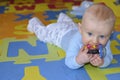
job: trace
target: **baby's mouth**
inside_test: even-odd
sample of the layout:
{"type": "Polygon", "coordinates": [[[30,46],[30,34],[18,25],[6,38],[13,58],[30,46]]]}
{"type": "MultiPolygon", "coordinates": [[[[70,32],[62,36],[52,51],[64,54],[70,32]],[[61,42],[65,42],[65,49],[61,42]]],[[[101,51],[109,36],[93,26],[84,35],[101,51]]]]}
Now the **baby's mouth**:
{"type": "Polygon", "coordinates": [[[86,44],[88,45],[85,46],[89,49],[98,49],[99,47],[98,43],[97,45],[86,44]]]}

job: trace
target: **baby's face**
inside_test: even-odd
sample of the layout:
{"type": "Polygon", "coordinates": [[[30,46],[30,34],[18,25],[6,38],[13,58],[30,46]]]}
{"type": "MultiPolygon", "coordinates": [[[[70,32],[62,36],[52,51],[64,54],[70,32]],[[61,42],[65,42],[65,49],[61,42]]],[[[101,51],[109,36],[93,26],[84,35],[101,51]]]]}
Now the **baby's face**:
{"type": "Polygon", "coordinates": [[[112,32],[112,27],[110,25],[103,22],[93,21],[88,20],[88,21],[82,23],[80,30],[80,31],[82,35],[82,40],[84,45],[91,44],[91,45],[95,45],[102,44],[104,47],[106,45],[107,41],[108,41],[110,36],[112,32]]]}

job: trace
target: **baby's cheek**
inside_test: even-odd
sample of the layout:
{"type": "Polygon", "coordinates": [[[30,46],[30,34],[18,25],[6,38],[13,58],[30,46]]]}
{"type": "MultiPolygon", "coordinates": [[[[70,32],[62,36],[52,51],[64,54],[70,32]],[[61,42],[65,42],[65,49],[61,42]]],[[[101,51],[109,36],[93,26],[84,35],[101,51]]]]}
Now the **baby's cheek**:
{"type": "Polygon", "coordinates": [[[104,46],[105,46],[108,40],[101,40],[100,43],[101,44],[104,46]]]}
{"type": "Polygon", "coordinates": [[[82,41],[84,45],[85,45],[89,44],[90,40],[87,38],[82,38],[82,41]]]}

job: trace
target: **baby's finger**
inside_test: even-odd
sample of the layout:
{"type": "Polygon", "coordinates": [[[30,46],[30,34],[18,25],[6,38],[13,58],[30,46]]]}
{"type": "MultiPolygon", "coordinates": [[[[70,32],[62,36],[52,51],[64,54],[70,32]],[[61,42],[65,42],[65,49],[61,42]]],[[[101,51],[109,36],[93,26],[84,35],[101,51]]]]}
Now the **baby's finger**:
{"type": "Polygon", "coordinates": [[[90,61],[93,56],[93,54],[87,54],[90,61]]]}
{"type": "Polygon", "coordinates": [[[93,65],[96,66],[98,65],[98,61],[96,59],[89,62],[93,65]]]}

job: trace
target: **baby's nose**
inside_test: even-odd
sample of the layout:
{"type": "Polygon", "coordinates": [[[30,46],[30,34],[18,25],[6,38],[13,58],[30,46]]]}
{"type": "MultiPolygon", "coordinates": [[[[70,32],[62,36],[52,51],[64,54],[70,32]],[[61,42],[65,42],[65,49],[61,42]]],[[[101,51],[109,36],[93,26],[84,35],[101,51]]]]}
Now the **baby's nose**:
{"type": "Polygon", "coordinates": [[[92,41],[93,41],[94,44],[98,44],[99,43],[99,39],[96,37],[94,37],[92,41]]]}

